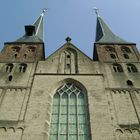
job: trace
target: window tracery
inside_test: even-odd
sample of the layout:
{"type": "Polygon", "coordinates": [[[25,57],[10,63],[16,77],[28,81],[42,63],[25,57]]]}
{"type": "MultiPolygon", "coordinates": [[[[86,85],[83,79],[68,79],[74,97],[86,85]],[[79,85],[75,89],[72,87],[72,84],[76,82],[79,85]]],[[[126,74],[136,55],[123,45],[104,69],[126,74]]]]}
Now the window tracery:
{"type": "Polygon", "coordinates": [[[81,89],[73,84],[69,83],[66,83],[57,90],[55,96],[54,94],[53,102],[53,106],[51,120],[51,121],[50,140],[89,140],[89,128],[88,123],[89,119],[88,117],[87,100],[85,95],[81,89]]]}

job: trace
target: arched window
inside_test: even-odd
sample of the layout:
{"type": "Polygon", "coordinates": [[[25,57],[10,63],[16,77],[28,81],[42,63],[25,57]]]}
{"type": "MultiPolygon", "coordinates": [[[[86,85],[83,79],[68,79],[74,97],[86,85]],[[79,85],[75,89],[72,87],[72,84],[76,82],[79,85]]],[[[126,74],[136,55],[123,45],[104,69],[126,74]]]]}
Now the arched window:
{"type": "Polygon", "coordinates": [[[14,54],[14,57],[17,58],[17,54],[14,54]]]}
{"type": "Polygon", "coordinates": [[[21,64],[20,64],[19,68],[19,72],[26,72],[27,66],[28,65],[23,63],[21,64]]]}
{"type": "Polygon", "coordinates": [[[122,52],[127,53],[131,53],[131,52],[130,48],[126,47],[127,46],[122,46],[121,48],[122,52]]]}
{"type": "Polygon", "coordinates": [[[105,46],[106,50],[111,53],[114,52],[115,52],[115,48],[114,48],[110,46],[105,46]]]}
{"type": "Polygon", "coordinates": [[[35,52],[36,48],[32,46],[29,46],[28,48],[28,52],[35,52]]]}
{"type": "Polygon", "coordinates": [[[133,86],[133,82],[129,80],[126,81],[128,86],[133,86]]]}
{"type": "Polygon", "coordinates": [[[123,72],[123,69],[121,65],[119,64],[113,64],[113,68],[114,72],[123,72]]]}
{"type": "Polygon", "coordinates": [[[53,101],[53,106],[51,118],[51,122],[50,139],[48,140],[90,140],[89,122],[87,101],[86,94],[78,87],[73,84],[69,83],[66,83],[57,90],[54,96],[53,101]]]}
{"type": "Polygon", "coordinates": [[[6,72],[11,72],[14,66],[12,63],[10,63],[6,65],[6,72]]]}
{"type": "Polygon", "coordinates": [[[13,52],[18,53],[20,51],[20,47],[16,46],[14,47],[12,47],[13,52]]]}
{"type": "Polygon", "coordinates": [[[28,57],[27,56],[27,54],[24,54],[24,58],[28,57]]]}
{"type": "Polygon", "coordinates": [[[128,72],[138,72],[138,71],[135,65],[133,64],[127,64],[127,68],[128,72]]]}
{"type": "Polygon", "coordinates": [[[9,81],[12,81],[12,77],[13,78],[11,74],[8,78],[9,81]]]}
{"type": "Polygon", "coordinates": [[[116,53],[115,48],[114,48],[111,46],[105,46],[106,51],[107,51],[112,59],[116,59],[116,53]]]}
{"type": "Polygon", "coordinates": [[[116,59],[116,55],[114,54],[110,54],[110,56],[112,59],[116,59]]]}
{"type": "Polygon", "coordinates": [[[129,55],[125,53],[124,55],[123,53],[123,55],[125,59],[129,59],[129,55]]]}

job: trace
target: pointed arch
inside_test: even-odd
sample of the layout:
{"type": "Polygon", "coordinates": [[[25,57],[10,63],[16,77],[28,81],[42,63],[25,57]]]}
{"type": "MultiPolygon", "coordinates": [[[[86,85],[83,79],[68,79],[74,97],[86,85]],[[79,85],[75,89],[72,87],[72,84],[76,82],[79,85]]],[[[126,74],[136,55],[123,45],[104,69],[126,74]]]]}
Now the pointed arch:
{"type": "Polygon", "coordinates": [[[87,95],[85,92],[86,90],[79,85],[82,85],[78,82],[72,79],[66,79],[62,81],[61,80],[61,85],[57,87],[57,88],[53,97],[53,102],[51,120],[50,139],[51,140],[55,139],[59,140],[64,139],[81,139],[85,138],[88,140],[90,140],[89,121],[89,115],[88,106],[87,95]]]}
{"type": "Polygon", "coordinates": [[[77,80],[73,78],[68,78],[61,80],[53,84],[53,85],[50,90],[50,93],[53,93],[53,95],[51,94],[53,97],[57,89],[66,83],[72,83],[77,86],[81,88],[84,93],[84,95],[85,93],[87,97],[87,89],[86,89],[84,84],[77,80]]]}

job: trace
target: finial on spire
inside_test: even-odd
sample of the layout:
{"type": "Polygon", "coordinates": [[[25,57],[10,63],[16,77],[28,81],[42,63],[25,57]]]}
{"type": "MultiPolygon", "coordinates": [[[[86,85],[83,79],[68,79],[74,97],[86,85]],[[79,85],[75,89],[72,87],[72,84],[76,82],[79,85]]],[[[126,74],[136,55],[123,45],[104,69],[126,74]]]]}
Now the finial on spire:
{"type": "Polygon", "coordinates": [[[45,12],[46,14],[47,8],[43,8],[42,11],[41,16],[44,16],[45,12]]]}
{"type": "Polygon", "coordinates": [[[96,7],[93,8],[93,9],[95,12],[97,16],[98,18],[99,16],[99,9],[96,7]]]}

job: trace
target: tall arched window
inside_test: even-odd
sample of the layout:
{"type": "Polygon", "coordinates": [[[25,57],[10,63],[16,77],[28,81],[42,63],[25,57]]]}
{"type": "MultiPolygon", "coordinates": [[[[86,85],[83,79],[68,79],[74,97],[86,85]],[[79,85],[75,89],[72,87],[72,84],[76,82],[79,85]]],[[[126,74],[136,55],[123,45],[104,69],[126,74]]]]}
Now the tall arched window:
{"type": "Polygon", "coordinates": [[[66,83],[57,90],[54,96],[53,101],[53,106],[51,120],[51,125],[50,136],[49,140],[90,140],[89,121],[87,98],[85,93],[78,87],[75,85],[70,83],[66,83]]]}

